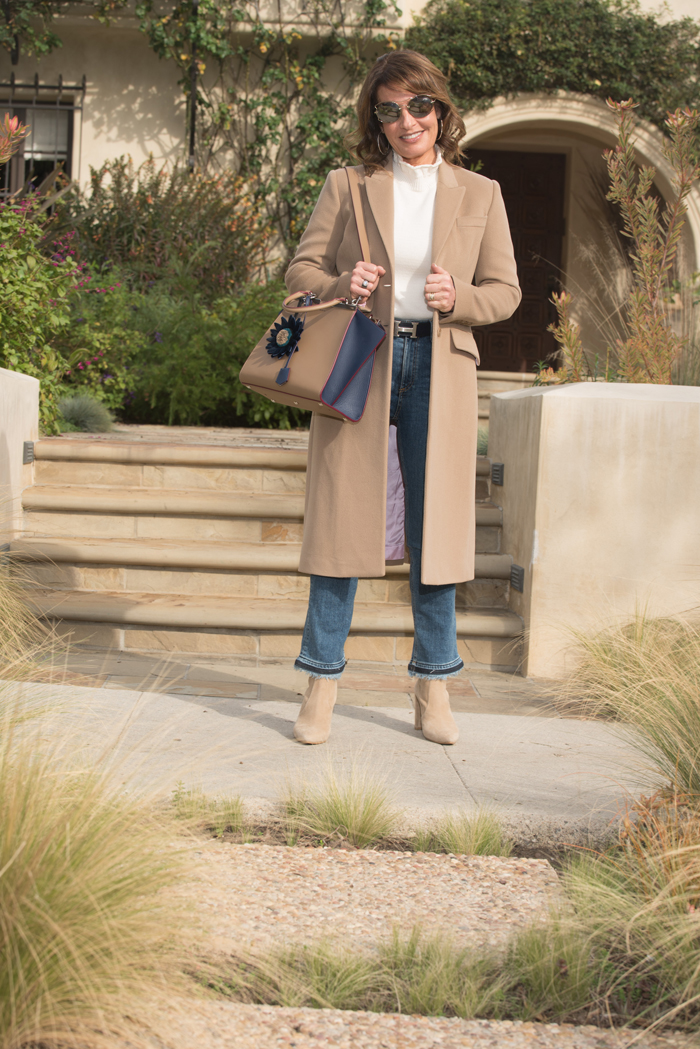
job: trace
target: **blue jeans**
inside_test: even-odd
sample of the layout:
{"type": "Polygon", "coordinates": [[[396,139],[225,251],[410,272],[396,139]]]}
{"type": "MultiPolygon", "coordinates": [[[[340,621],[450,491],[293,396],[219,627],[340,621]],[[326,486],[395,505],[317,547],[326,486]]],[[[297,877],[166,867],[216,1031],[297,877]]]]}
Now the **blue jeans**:
{"type": "MultiPolygon", "coordinates": [[[[459,672],[464,665],[457,651],[455,603],[456,584],[428,585],[420,583],[424,492],[431,364],[431,337],[398,336],[394,340],[393,346],[390,420],[397,428],[397,441],[406,499],[406,541],[410,555],[409,579],[414,625],[414,644],[408,671],[411,676],[430,678],[446,678],[459,672]]],[[[316,677],[339,678],[345,667],[344,645],[350,629],[358,579],[312,575],[309,602],[300,655],[295,662],[296,668],[316,677]]]]}

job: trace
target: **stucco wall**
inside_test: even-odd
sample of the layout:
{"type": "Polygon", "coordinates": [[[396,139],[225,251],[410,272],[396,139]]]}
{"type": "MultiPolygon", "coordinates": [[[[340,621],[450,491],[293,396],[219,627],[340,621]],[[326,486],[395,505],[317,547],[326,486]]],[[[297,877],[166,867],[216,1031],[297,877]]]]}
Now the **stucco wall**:
{"type": "Polygon", "coordinates": [[[39,380],[23,374],[0,368],[0,540],[6,543],[20,527],[21,497],[22,490],[32,484],[33,470],[32,465],[22,465],[24,441],[37,441],[38,434],[39,380]]]}
{"type": "MultiPolygon", "coordinates": [[[[88,178],[90,166],[99,166],[104,160],[128,153],[137,164],[153,153],[158,160],[173,160],[185,155],[185,96],[177,83],[178,71],[172,62],[159,60],[151,50],[135,19],[121,14],[108,28],[85,16],[67,15],[56,19],[56,29],[64,45],[39,61],[22,56],[18,67],[12,67],[7,53],[0,53],[0,80],[8,80],[12,71],[19,81],[31,81],[37,72],[42,83],[54,83],[60,74],[67,83],[79,83],[84,73],[87,78],[87,91],[82,121],[76,116],[73,155],[73,174],[83,182],[88,178]]],[[[422,0],[408,0],[397,16],[390,7],[386,13],[388,29],[406,29],[425,6],[422,0]]],[[[470,142],[480,137],[482,125],[484,134],[493,138],[491,110],[469,114],[470,142]]],[[[691,14],[698,18],[697,0],[673,0],[668,6],[668,18],[691,14]]],[[[658,4],[645,0],[643,7],[656,10],[658,4]]],[[[574,147],[585,153],[585,145],[582,138],[574,147]]],[[[275,17],[276,7],[270,4],[269,18],[275,17]]],[[[597,139],[589,143],[600,152],[597,139]]],[[[348,9],[352,18],[352,4],[348,9]]]]}
{"type": "Polygon", "coordinates": [[[87,78],[87,88],[82,119],[76,114],[73,150],[73,176],[84,182],[89,178],[89,166],[100,166],[106,160],[128,153],[137,164],[153,153],[158,160],[173,160],[183,154],[185,135],[185,96],[177,84],[178,74],[174,63],[157,59],[144,37],[135,26],[121,25],[103,26],[93,21],[72,19],[57,19],[57,29],[64,45],[38,62],[21,56],[18,67],[12,67],[6,52],[0,53],[0,80],[7,81],[12,71],[18,81],[30,81],[38,71],[41,83],[55,83],[60,73],[65,83],[78,83],[84,74],[87,78]]]}
{"type": "Polygon", "coordinates": [[[491,402],[489,457],[504,464],[504,487],[492,489],[492,498],[503,506],[503,546],[525,570],[524,593],[511,592],[511,606],[523,617],[527,633],[526,674],[536,677],[561,677],[575,657],[574,631],[592,632],[644,609],[660,616],[695,612],[700,606],[700,388],[689,387],[587,383],[493,395],[491,402]]]}

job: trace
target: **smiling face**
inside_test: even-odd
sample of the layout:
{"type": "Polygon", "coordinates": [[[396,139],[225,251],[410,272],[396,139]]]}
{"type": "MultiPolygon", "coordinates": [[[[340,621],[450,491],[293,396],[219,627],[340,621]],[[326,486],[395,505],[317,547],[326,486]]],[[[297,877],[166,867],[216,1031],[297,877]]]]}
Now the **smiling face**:
{"type": "MultiPolygon", "coordinates": [[[[408,163],[414,166],[434,163],[436,159],[435,146],[439,128],[439,102],[426,117],[413,117],[406,108],[402,109],[399,119],[392,123],[381,123],[381,128],[391,147],[408,163]]],[[[394,102],[404,106],[417,92],[391,85],[380,85],[377,91],[376,102],[394,102]]]]}

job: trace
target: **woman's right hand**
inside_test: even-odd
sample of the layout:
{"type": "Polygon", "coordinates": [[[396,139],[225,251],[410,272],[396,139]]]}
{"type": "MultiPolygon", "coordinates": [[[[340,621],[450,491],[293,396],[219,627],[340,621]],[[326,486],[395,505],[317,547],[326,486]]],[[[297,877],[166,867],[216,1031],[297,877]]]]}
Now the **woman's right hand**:
{"type": "Polygon", "coordinates": [[[350,287],[352,297],[365,299],[377,289],[380,278],[385,275],[386,271],[383,267],[362,261],[356,264],[352,273],[350,287]],[[362,286],[364,281],[367,281],[366,287],[362,286]]]}

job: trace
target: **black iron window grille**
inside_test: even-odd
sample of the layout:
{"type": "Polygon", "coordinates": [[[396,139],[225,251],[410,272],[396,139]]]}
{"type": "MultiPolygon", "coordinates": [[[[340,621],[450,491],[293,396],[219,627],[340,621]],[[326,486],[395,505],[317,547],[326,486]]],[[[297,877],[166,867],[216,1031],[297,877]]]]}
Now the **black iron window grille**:
{"type": "MultiPolygon", "coordinates": [[[[38,186],[59,169],[70,178],[79,176],[79,171],[73,172],[73,158],[75,134],[75,113],[80,115],[79,135],[82,136],[82,113],[87,81],[84,75],[80,84],[65,84],[60,75],[56,84],[40,84],[38,73],[32,82],[19,83],[11,73],[10,81],[0,82],[0,121],[4,121],[5,114],[16,117],[30,128],[30,133],[22,142],[20,148],[7,164],[0,166],[0,199],[32,186],[38,186]]],[[[77,156],[80,157],[80,138],[77,156]]]]}

